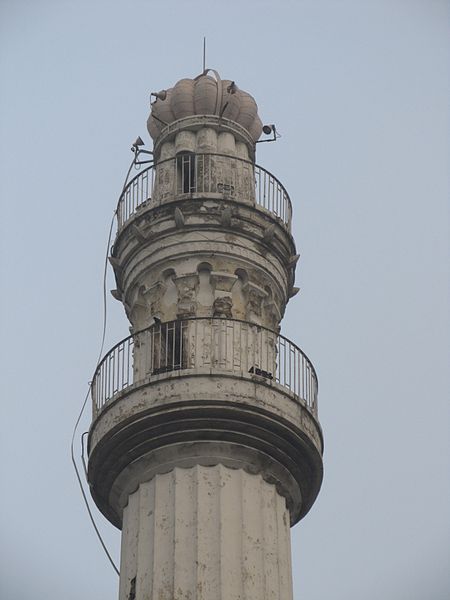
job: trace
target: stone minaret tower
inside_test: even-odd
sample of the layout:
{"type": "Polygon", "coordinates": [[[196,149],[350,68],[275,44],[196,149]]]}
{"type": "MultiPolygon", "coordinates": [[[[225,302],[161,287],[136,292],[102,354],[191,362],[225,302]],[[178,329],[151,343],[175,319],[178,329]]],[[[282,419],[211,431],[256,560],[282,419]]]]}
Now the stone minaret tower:
{"type": "Polygon", "coordinates": [[[154,143],[154,162],[127,183],[117,209],[118,229],[110,259],[118,285],[112,295],[122,302],[131,325],[131,336],[117,344],[101,361],[92,380],[93,420],[89,434],[89,483],[96,504],[110,522],[122,530],[119,600],[292,600],[290,528],[310,510],[322,481],[322,434],[317,418],[317,378],[312,364],[298,347],[278,332],[287,302],[295,294],[294,275],[298,257],[291,233],[291,199],[277,178],[255,163],[255,144],[263,131],[254,99],[231,81],[222,81],[217,73],[209,70],[194,79],[182,79],[172,88],[156,95],[147,126],[154,143]]]}

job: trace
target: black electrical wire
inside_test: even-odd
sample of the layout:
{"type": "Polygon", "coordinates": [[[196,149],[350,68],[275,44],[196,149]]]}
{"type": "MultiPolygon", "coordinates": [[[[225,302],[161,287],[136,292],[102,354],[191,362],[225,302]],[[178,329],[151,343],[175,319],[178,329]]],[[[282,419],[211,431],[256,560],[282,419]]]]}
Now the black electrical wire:
{"type": "Polygon", "coordinates": [[[72,438],[71,449],[71,456],[76,475],[85,505],[89,515],[90,519],[100,543],[104,550],[113,568],[118,576],[120,573],[113,560],[103,540],[99,530],[95,522],[91,509],[89,505],[79,472],[76,464],[73,447],[74,445],[74,440],[76,429],[85,407],[89,396],[91,388],[91,384],[89,384],[88,390],[80,413],[76,424],[72,438]]]}
{"type": "MultiPolygon", "coordinates": [[[[75,423],[71,440],[71,458],[83,499],[90,519],[100,543],[117,575],[120,575],[119,570],[115,564],[109,552],[97,526],[87,498],[76,462],[74,450],[75,435],[86,406],[91,390],[92,382],[89,382],[88,389],[80,411],[75,423]]],[[[107,294],[106,287],[108,259],[110,250],[113,227],[117,212],[117,207],[114,212],[109,231],[107,246],[104,264],[103,281],[103,320],[102,335],[100,349],[96,364],[96,369],[100,362],[102,355],[105,341],[107,324],[107,294]]],[[[127,184],[130,173],[137,160],[139,154],[138,150],[132,148],[135,154],[127,173],[119,198],[119,202],[127,184]]],[[[84,438],[85,432],[81,437],[81,442],[82,452],[81,457],[84,471],[87,481],[87,473],[86,464],[84,456],[84,438]]]]}
{"type": "MultiPolygon", "coordinates": [[[[91,521],[97,536],[115,572],[120,576],[120,573],[113,560],[103,540],[99,530],[95,522],[82,482],[75,458],[74,449],[74,444],[76,432],[86,406],[91,391],[92,383],[90,381],[84,401],[74,427],[71,442],[71,458],[83,499],[91,521]]],[[[114,221],[116,214],[115,210],[111,223],[109,233],[104,266],[103,283],[103,326],[101,346],[97,361],[96,368],[101,360],[106,335],[107,311],[106,281],[108,258],[114,221]]],[[[81,438],[82,444],[82,459],[85,472],[86,474],[84,455],[83,434],[81,438]]]]}

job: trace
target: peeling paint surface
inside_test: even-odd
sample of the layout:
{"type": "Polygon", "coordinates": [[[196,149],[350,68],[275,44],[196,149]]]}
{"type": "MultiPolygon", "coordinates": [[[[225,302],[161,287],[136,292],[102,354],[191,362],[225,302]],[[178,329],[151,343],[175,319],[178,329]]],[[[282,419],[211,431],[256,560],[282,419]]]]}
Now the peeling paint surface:
{"type": "Polygon", "coordinates": [[[125,509],[121,561],[121,581],[120,600],[127,600],[131,582],[136,578],[136,600],[288,600],[292,599],[289,516],[284,499],[276,491],[274,486],[266,482],[259,476],[217,465],[213,467],[176,468],[169,473],[157,476],[130,495],[129,502],[125,509]]]}

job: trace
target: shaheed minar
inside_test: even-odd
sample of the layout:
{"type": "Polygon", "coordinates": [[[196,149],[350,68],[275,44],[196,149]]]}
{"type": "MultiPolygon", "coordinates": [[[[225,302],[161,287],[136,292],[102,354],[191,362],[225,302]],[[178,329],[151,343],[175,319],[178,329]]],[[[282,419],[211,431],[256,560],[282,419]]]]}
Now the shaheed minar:
{"type": "Polygon", "coordinates": [[[95,503],[107,519],[122,531],[119,600],[292,600],[292,577],[290,527],[306,516],[321,487],[323,439],[317,416],[317,378],[313,365],[296,344],[280,334],[280,323],[288,300],[298,292],[294,279],[298,257],[291,231],[291,202],[285,189],[275,176],[254,162],[256,143],[277,138],[274,125],[262,126],[253,97],[209,68],[196,78],[179,80],[172,88],[155,93],[147,128],[153,141],[153,152],[144,151],[140,137],[133,146],[137,175],[126,182],[117,207],[117,232],[109,259],[117,279],[113,297],[122,302],[131,325],[129,337],[119,343],[100,361],[92,382],[93,418],[89,433],[88,479],[95,503]]]}

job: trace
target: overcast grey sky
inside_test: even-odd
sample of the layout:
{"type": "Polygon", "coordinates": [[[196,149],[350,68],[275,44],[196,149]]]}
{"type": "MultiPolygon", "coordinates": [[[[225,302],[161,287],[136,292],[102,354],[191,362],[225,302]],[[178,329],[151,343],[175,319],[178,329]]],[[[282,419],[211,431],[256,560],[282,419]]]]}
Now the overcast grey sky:
{"type": "MultiPolygon", "coordinates": [[[[131,156],[129,145],[139,134],[149,143],[146,127],[149,93],[201,72],[202,35],[208,38],[207,64],[255,96],[264,122],[275,123],[283,137],[275,144],[259,145],[257,161],[280,179],[290,192],[295,212],[294,233],[301,257],[296,276],[301,292],[289,305],[282,331],[309,354],[319,374],[319,413],[325,436],[325,479],[313,510],[293,531],[294,600],[443,600],[449,598],[449,507],[448,250],[449,2],[434,0],[326,0],[298,2],[80,1],[0,1],[1,252],[2,486],[0,518],[2,598],[9,600],[110,600],[117,597],[118,581],[95,538],[78,490],[69,457],[70,434],[95,365],[101,337],[103,264],[108,228],[131,156]]],[[[109,299],[107,349],[129,333],[120,304],[109,299]]],[[[119,534],[97,513],[98,522],[117,559],[119,534]]]]}

